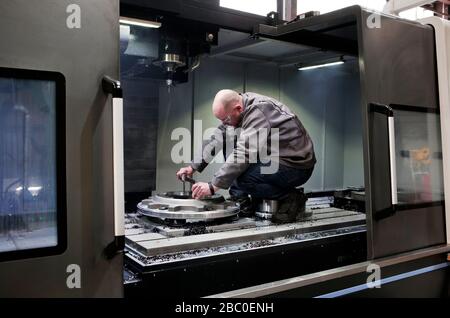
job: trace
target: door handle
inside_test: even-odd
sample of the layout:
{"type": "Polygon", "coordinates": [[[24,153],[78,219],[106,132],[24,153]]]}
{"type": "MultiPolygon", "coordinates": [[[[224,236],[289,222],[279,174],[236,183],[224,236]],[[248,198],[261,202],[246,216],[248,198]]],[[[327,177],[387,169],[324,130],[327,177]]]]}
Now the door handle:
{"type": "Polygon", "coordinates": [[[123,146],[123,98],[121,85],[120,81],[104,76],[102,80],[102,87],[104,92],[112,97],[112,118],[113,152],[113,172],[114,218],[114,239],[105,249],[105,255],[110,258],[119,253],[123,252],[125,246],[124,225],[124,220],[125,214],[124,207],[125,203],[124,196],[124,169],[123,146]]]}
{"type": "Polygon", "coordinates": [[[374,216],[377,220],[385,218],[391,216],[396,212],[398,204],[397,172],[396,167],[396,159],[395,138],[394,110],[390,106],[382,104],[372,103],[370,105],[370,111],[381,114],[385,115],[387,119],[388,133],[389,157],[390,180],[391,198],[391,207],[380,211],[377,211],[374,216]]]}

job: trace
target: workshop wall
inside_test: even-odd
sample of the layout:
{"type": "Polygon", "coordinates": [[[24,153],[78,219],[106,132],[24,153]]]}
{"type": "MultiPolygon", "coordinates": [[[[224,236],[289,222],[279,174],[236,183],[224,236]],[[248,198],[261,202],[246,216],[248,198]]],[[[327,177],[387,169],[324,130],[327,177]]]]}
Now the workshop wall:
{"type": "MultiPolygon", "coordinates": [[[[201,65],[196,72],[195,77],[194,92],[194,110],[193,117],[197,122],[202,121],[203,131],[209,128],[217,127],[221,122],[212,115],[212,103],[216,93],[220,90],[225,88],[235,90],[239,92],[243,91],[244,87],[245,69],[245,65],[241,63],[236,63],[212,58],[203,60],[201,65]]],[[[196,179],[207,182],[211,180],[214,174],[221,166],[224,161],[223,153],[219,153],[203,172],[201,175],[197,175],[196,179]]]]}
{"type": "Polygon", "coordinates": [[[326,68],[298,72],[295,68],[286,68],[281,70],[280,87],[280,99],[296,113],[311,136],[314,144],[317,162],[314,172],[310,180],[304,186],[306,190],[329,190],[352,186],[360,186],[364,184],[363,172],[362,124],[358,73],[354,71],[357,66],[348,64],[344,67],[326,68]]]}
{"type": "Polygon", "coordinates": [[[359,76],[355,69],[355,74],[351,74],[345,77],[344,86],[344,90],[346,93],[344,96],[345,110],[344,141],[344,166],[343,185],[349,187],[364,187],[364,172],[363,149],[363,135],[362,117],[361,96],[359,76]]]}
{"type": "Polygon", "coordinates": [[[248,92],[253,92],[264,95],[272,97],[279,100],[280,98],[280,69],[276,66],[265,64],[246,64],[245,69],[244,90],[248,92]]]}
{"type": "MultiPolygon", "coordinates": [[[[178,84],[169,90],[165,84],[161,83],[159,87],[159,113],[158,128],[153,133],[157,132],[157,156],[156,163],[157,167],[156,176],[156,192],[163,192],[168,191],[181,190],[181,183],[177,180],[176,175],[177,170],[187,164],[185,163],[174,163],[171,157],[171,152],[173,147],[178,141],[172,139],[172,132],[177,128],[185,128],[191,132],[193,99],[193,80],[186,83],[178,84]]],[[[185,149],[190,152],[191,148],[185,149]]],[[[186,156],[191,157],[190,153],[186,156]]]]}

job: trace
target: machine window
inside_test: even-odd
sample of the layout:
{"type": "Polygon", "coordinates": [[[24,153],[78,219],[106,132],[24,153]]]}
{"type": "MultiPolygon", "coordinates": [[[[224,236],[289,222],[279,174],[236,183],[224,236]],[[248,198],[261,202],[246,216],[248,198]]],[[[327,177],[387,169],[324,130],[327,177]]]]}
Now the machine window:
{"type": "Polygon", "coordinates": [[[433,113],[396,110],[394,115],[395,121],[397,181],[399,203],[417,203],[432,202],[444,200],[442,148],[440,131],[440,119],[439,114],[433,113]]]}
{"type": "Polygon", "coordinates": [[[56,107],[64,107],[58,101],[61,92],[57,92],[59,85],[58,80],[52,80],[47,72],[15,71],[8,69],[0,69],[0,250],[1,256],[17,254],[24,258],[32,250],[49,248],[53,250],[63,245],[59,225],[62,219],[57,213],[66,213],[58,210],[58,200],[64,200],[58,197],[58,173],[57,169],[58,153],[57,115],[60,111],[56,107]]]}

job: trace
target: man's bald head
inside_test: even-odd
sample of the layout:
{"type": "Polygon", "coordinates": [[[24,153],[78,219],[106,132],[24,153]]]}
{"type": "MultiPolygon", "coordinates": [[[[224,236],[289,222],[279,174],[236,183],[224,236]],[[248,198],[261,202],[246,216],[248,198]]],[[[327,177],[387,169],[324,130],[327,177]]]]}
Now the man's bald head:
{"type": "Polygon", "coordinates": [[[229,113],[233,106],[238,105],[236,104],[241,104],[241,97],[236,91],[228,89],[223,89],[218,92],[215,97],[212,108],[213,114],[217,117],[222,117],[222,115],[229,113]]]}

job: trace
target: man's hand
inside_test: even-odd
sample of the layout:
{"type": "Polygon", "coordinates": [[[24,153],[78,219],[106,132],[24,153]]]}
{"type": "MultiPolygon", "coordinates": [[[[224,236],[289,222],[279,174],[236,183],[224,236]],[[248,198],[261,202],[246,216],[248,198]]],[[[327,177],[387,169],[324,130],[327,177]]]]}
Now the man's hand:
{"type": "MultiPolygon", "coordinates": [[[[209,184],[204,182],[198,182],[194,184],[192,188],[192,197],[195,199],[201,199],[205,197],[206,196],[211,195],[211,190],[210,192],[209,184]]],[[[218,191],[220,189],[219,188],[213,185],[214,189],[214,191],[218,191]]]]}
{"type": "Polygon", "coordinates": [[[182,176],[185,175],[189,177],[193,177],[192,176],[194,172],[193,168],[190,166],[186,166],[188,167],[181,168],[176,174],[176,175],[178,178],[178,179],[182,180],[182,176]]]}

